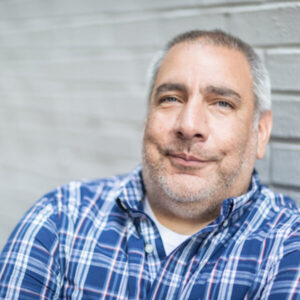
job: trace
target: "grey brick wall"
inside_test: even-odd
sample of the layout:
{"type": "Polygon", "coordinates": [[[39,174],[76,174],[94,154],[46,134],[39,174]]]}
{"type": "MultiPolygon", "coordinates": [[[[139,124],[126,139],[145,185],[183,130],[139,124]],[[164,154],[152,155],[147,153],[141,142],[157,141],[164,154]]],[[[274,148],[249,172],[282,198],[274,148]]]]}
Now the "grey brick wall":
{"type": "Polygon", "coordinates": [[[0,2],[0,225],[0,247],[2,247],[14,225],[31,205],[44,193],[73,179],[101,177],[128,171],[140,162],[141,138],[145,115],[146,91],[145,75],[147,66],[154,52],[162,46],[168,38],[184,30],[198,28],[206,29],[221,28],[239,36],[253,45],[264,59],[271,74],[273,86],[274,130],[265,159],[258,162],[257,166],[264,181],[275,189],[291,195],[300,203],[300,1],[226,0],[151,0],[121,0],[109,1],[105,0],[65,1],[12,0],[0,2]]]}

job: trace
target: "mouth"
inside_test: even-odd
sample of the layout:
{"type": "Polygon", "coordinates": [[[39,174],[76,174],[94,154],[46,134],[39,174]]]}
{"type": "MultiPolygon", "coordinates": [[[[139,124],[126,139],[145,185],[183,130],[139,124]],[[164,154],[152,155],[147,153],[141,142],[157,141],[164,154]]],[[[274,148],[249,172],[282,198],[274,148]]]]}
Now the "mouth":
{"type": "Polygon", "coordinates": [[[169,158],[172,164],[176,166],[177,167],[183,167],[200,168],[205,166],[214,161],[209,159],[197,157],[193,155],[191,155],[184,153],[168,153],[167,155],[169,158]]]}

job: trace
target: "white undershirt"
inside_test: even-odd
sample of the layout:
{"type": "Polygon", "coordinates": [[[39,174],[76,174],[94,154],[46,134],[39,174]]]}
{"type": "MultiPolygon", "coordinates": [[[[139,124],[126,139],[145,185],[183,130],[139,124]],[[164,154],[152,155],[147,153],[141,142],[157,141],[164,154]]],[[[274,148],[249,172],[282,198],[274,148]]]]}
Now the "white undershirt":
{"type": "Polygon", "coordinates": [[[145,213],[149,215],[156,225],[158,229],[161,236],[166,254],[167,255],[168,255],[177,247],[188,238],[189,238],[189,235],[185,235],[177,233],[169,229],[160,223],[155,216],[149,204],[147,197],[145,197],[145,205],[144,210],[145,208],[145,213]]]}

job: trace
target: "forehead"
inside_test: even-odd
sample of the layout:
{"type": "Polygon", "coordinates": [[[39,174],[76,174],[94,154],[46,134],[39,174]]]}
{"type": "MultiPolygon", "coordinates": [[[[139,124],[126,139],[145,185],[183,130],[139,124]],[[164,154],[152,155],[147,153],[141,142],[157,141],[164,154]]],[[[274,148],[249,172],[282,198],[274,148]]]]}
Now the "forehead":
{"type": "Polygon", "coordinates": [[[171,48],[165,56],[157,73],[154,88],[165,82],[174,82],[183,84],[190,88],[204,88],[209,85],[224,86],[246,93],[252,92],[252,81],[250,67],[246,57],[243,53],[235,49],[230,49],[227,47],[214,45],[210,43],[195,41],[197,42],[184,42],[177,44],[171,48]]]}

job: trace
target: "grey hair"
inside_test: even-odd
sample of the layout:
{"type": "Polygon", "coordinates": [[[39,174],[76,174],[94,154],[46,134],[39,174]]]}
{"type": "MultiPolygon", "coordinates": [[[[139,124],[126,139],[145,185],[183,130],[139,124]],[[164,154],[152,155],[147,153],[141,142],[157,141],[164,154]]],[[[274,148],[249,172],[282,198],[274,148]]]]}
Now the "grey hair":
{"type": "Polygon", "coordinates": [[[178,35],[168,42],[165,48],[157,53],[153,58],[148,70],[149,101],[151,97],[152,92],[158,71],[165,56],[171,48],[177,44],[185,42],[194,42],[198,40],[203,39],[205,43],[208,43],[213,45],[226,47],[230,49],[234,49],[243,53],[248,61],[250,67],[253,84],[253,93],[255,101],[255,124],[257,124],[260,117],[263,113],[271,109],[271,87],[269,74],[262,61],[251,46],[240,39],[225,32],[220,30],[207,31],[197,30],[193,30],[178,35]]]}

